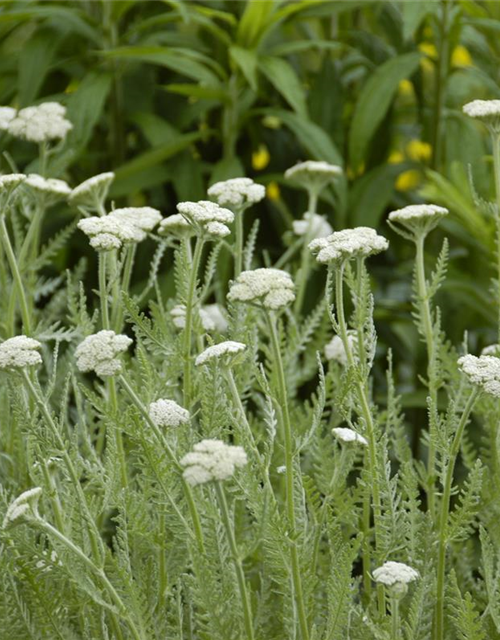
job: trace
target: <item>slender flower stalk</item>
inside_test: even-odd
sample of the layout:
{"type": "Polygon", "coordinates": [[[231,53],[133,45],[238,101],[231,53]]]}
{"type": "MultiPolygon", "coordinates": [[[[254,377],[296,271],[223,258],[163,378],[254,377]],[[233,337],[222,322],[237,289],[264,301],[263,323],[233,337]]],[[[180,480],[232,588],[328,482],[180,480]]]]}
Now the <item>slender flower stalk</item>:
{"type": "Polygon", "coordinates": [[[302,636],[302,640],[309,640],[309,628],[303,593],[301,575],[296,538],[296,522],[294,496],[293,440],[291,423],[288,406],[288,397],[284,370],[276,324],[278,319],[272,311],[266,309],[266,314],[269,330],[272,350],[277,372],[279,396],[279,404],[282,416],[284,436],[286,487],[286,497],[287,513],[290,530],[290,547],[292,571],[292,578],[299,621],[302,636]]]}
{"type": "Polygon", "coordinates": [[[294,312],[299,314],[302,308],[308,279],[310,271],[311,254],[308,247],[309,243],[313,238],[311,237],[314,225],[314,219],[317,209],[318,193],[316,189],[310,187],[308,190],[308,209],[309,217],[306,232],[303,237],[303,244],[301,254],[301,262],[298,273],[297,280],[297,292],[294,304],[294,312]]]}
{"type": "Polygon", "coordinates": [[[248,640],[254,640],[253,619],[250,600],[246,586],[246,581],[241,558],[238,550],[235,536],[233,523],[229,511],[224,489],[221,482],[215,482],[215,489],[221,511],[223,522],[226,532],[236,573],[242,606],[246,636],[248,640]]]}
{"type": "Polygon", "coordinates": [[[459,422],[456,432],[453,439],[450,451],[444,479],[439,522],[438,557],[436,594],[436,610],[435,627],[436,631],[435,640],[444,640],[444,610],[445,588],[446,562],[446,553],[448,545],[447,532],[451,493],[455,466],[465,428],[467,424],[475,403],[480,392],[480,388],[474,388],[467,401],[459,422]]]}
{"type": "MultiPolygon", "coordinates": [[[[24,332],[29,336],[31,333],[31,325],[30,314],[23,282],[14,251],[11,244],[7,228],[5,223],[5,219],[4,215],[0,215],[0,232],[2,244],[11,270],[19,301],[24,332]]],[[[13,329],[15,328],[15,317],[11,317],[8,325],[13,329]]],[[[11,311],[15,314],[15,306],[11,311]]]]}
{"type": "Polygon", "coordinates": [[[393,595],[390,599],[391,621],[391,640],[401,640],[400,629],[399,603],[399,597],[393,595]]]}

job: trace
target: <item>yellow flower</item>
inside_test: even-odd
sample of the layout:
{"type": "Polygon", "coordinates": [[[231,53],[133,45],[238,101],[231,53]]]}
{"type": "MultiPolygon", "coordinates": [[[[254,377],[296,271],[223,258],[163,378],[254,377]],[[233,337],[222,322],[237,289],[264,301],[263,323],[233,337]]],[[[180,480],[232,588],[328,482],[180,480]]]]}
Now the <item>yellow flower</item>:
{"type": "Polygon", "coordinates": [[[355,179],[355,178],[360,176],[364,173],[365,169],[365,163],[363,162],[355,169],[350,166],[347,167],[346,172],[347,177],[351,180],[355,179]]]}
{"type": "Polygon", "coordinates": [[[398,150],[393,150],[390,154],[387,161],[390,164],[399,164],[403,162],[404,160],[404,156],[402,152],[398,150]]]}
{"type": "Polygon", "coordinates": [[[452,52],[451,63],[453,67],[469,67],[473,65],[473,63],[471,55],[467,48],[462,45],[457,45],[452,52]]]}
{"type": "Polygon", "coordinates": [[[417,139],[413,139],[407,144],[406,149],[407,156],[412,160],[418,162],[427,162],[431,159],[432,155],[432,146],[428,143],[417,139]]]}
{"type": "Polygon", "coordinates": [[[282,121],[277,117],[276,116],[268,115],[269,116],[265,116],[262,120],[262,124],[266,127],[272,129],[278,129],[282,126],[282,121]]]}
{"type": "Polygon", "coordinates": [[[265,145],[261,144],[257,150],[252,153],[252,165],[253,169],[258,171],[266,168],[269,163],[270,159],[270,155],[268,150],[265,145]]]}
{"type": "Polygon", "coordinates": [[[438,55],[437,50],[434,44],[427,42],[421,42],[418,47],[420,51],[430,58],[437,59],[438,55]]]}
{"type": "Polygon", "coordinates": [[[267,186],[267,196],[270,200],[274,200],[275,201],[280,199],[280,188],[278,184],[274,181],[271,181],[267,186]]]}
{"type": "Polygon", "coordinates": [[[396,180],[395,184],[395,188],[399,191],[408,191],[413,189],[419,185],[421,180],[421,173],[417,170],[409,170],[400,174],[396,180]]]}
{"type": "Polygon", "coordinates": [[[414,89],[413,84],[410,80],[406,79],[404,79],[399,82],[399,94],[404,97],[412,97],[414,94],[414,89]]]}

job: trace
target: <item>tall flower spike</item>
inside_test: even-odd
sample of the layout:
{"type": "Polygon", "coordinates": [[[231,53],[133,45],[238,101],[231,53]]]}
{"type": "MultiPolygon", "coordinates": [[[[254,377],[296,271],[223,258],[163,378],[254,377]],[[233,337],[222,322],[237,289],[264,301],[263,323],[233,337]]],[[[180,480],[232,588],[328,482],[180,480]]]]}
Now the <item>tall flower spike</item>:
{"type": "Polygon", "coordinates": [[[241,177],[215,183],[208,190],[208,195],[216,201],[221,206],[235,207],[241,209],[245,209],[262,200],[265,196],[265,187],[256,183],[249,178],[241,177]]]}
{"type": "Polygon", "coordinates": [[[224,237],[230,234],[230,229],[226,226],[234,221],[234,213],[228,209],[223,208],[213,202],[207,201],[189,202],[180,202],[177,206],[178,212],[193,226],[198,233],[215,239],[224,237]]]}
{"type": "Polygon", "coordinates": [[[0,344],[0,369],[8,370],[9,369],[20,369],[31,366],[34,366],[42,363],[42,359],[38,351],[42,347],[41,343],[34,339],[24,335],[20,335],[6,340],[0,344]]]}
{"type": "Polygon", "coordinates": [[[477,386],[483,391],[500,399],[500,358],[492,355],[482,355],[478,357],[468,354],[458,359],[458,365],[460,369],[468,378],[471,383],[477,386]]]}
{"type": "Polygon", "coordinates": [[[315,239],[309,244],[309,248],[316,258],[319,263],[325,264],[337,262],[339,263],[350,259],[365,258],[379,253],[387,249],[389,245],[388,241],[382,236],[378,235],[373,228],[363,227],[359,227],[352,229],[347,229],[336,232],[324,238],[315,239]]]}
{"type": "Polygon", "coordinates": [[[30,518],[30,517],[34,518],[38,517],[38,503],[43,490],[39,486],[24,492],[11,502],[7,510],[4,518],[2,528],[6,528],[14,526],[30,518]]]}
{"type": "Polygon", "coordinates": [[[215,360],[220,362],[222,366],[231,367],[240,362],[242,358],[243,354],[247,347],[244,343],[233,341],[224,341],[224,342],[211,346],[204,350],[196,359],[195,364],[198,366],[208,363],[215,360]]]}
{"type": "Polygon", "coordinates": [[[8,124],[8,132],[15,137],[29,141],[39,143],[59,139],[64,139],[73,126],[71,122],[65,118],[66,112],[66,108],[62,105],[56,102],[47,102],[39,105],[25,108],[20,110],[14,118],[12,118],[8,124]]]}
{"type": "Polygon", "coordinates": [[[243,271],[237,279],[231,285],[227,298],[233,302],[242,302],[255,305],[269,309],[274,310],[282,309],[295,300],[295,297],[293,280],[287,272],[278,269],[268,268],[261,268],[255,270],[243,271]]]}
{"type": "Polygon", "coordinates": [[[122,366],[118,356],[127,350],[133,341],[127,336],[122,334],[117,334],[113,331],[109,330],[102,330],[97,333],[89,336],[78,346],[75,352],[77,366],[80,371],[85,372],[93,371],[101,377],[113,376],[121,371],[122,366]]]}
{"type": "Polygon", "coordinates": [[[439,223],[441,219],[449,213],[448,209],[434,204],[414,204],[391,212],[388,217],[389,222],[394,230],[401,235],[406,236],[406,234],[401,232],[400,226],[410,233],[412,237],[416,237],[421,234],[425,235],[435,228],[439,223]]]}
{"type": "Polygon", "coordinates": [[[406,594],[408,588],[408,584],[418,579],[419,575],[418,571],[403,563],[391,561],[387,561],[380,567],[373,571],[373,578],[375,582],[382,584],[389,588],[391,594],[397,597],[400,597],[406,594]]]}
{"type": "Polygon", "coordinates": [[[86,180],[72,190],[68,199],[69,203],[73,206],[81,208],[87,211],[92,211],[99,213],[102,209],[108,194],[109,189],[115,177],[114,172],[106,172],[94,176],[86,180]]]}
{"type": "Polygon", "coordinates": [[[495,99],[493,100],[475,100],[463,106],[463,112],[467,115],[484,123],[493,134],[500,134],[500,100],[495,99]]]}
{"type": "Polygon", "coordinates": [[[149,415],[154,424],[158,427],[177,427],[189,423],[190,419],[190,415],[189,411],[180,406],[174,401],[166,399],[161,399],[155,402],[154,402],[149,405],[149,415]]]}
{"type": "Polygon", "coordinates": [[[306,189],[319,193],[323,188],[337,177],[343,173],[342,167],[322,161],[314,161],[310,160],[298,163],[286,170],[284,175],[286,179],[294,181],[306,189]]]}
{"type": "Polygon", "coordinates": [[[228,445],[219,440],[213,439],[206,439],[194,445],[193,451],[184,456],[179,462],[184,468],[183,476],[188,483],[193,486],[213,481],[221,481],[230,478],[234,473],[237,468],[247,465],[247,457],[243,447],[228,445]]]}

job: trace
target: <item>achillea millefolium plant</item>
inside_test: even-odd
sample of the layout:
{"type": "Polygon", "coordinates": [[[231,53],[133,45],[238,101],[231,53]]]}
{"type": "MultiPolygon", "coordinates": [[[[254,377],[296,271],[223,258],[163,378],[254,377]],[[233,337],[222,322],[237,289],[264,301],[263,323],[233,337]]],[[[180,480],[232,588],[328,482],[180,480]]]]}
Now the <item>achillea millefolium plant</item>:
{"type": "MultiPolygon", "coordinates": [[[[268,220],[255,214],[271,191],[244,175],[209,182],[202,197],[175,203],[176,213],[166,215],[147,201],[117,206],[111,196],[116,177],[113,166],[70,187],[67,142],[77,125],[61,102],[47,99],[26,107],[0,106],[0,144],[22,144],[19,162],[5,153],[0,176],[0,481],[0,638],[11,640],[373,640],[482,640],[500,638],[500,442],[500,100],[475,100],[463,106],[463,117],[490,135],[496,204],[474,197],[496,231],[494,249],[484,258],[493,284],[484,294],[498,323],[496,341],[482,349],[466,334],[460,344],[448,336],[440,302],[451,256],[447,238],[435,254],[433,240],[446,224],[455,234],[451,250],[460,255],[454,202],[427,203],[421,196],[389,212],[379,225],[342,228],[326,210],[345,185],[347,167],[319,157],[291,165],[279,179],[307,201],[306,212],[295,217],[280,247],[265,247],[260,238],[268,220]],[[371,270],[400,241],[412,254],[411,299],[405,313],[425,354],[424,368],[410,394],[397,375],[413,364],[380,340],[391,290],[381,292],[371,270]],[[417,438],[404,412],[419,392],[425,405],[417,438]],[[60,255],[76,235],[87,256],[67,256],[61,268],[60,255]],[[54,219],[62,210],[71,221],[52,235],[54,219]]],[[[224,146],[231,160],[237,142],[230,135],[224,146]]]]}

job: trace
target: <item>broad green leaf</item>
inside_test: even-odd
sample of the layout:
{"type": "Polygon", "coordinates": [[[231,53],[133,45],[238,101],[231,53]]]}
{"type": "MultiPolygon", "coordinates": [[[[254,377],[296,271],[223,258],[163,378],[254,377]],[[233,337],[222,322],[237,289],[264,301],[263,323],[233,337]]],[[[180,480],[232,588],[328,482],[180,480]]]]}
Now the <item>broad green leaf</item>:
{"type": "Polygon", "coordinates": [[[316,49],[335,52],[343,51],[346,47],[345,43],[341,42],[334,42],[325,40],[313,39],[308,40],[301,40],[285,42],[277,45],[273,47],[269,50],[269,54],[275,56],[283,56],[295,53],[299,53],[316,49]]]}
{"type": "Polygon", "coordinates": [[[180,132],[165,119],[151,112],[144,112],[131,115],[130,120],[138,126],[148,142],[152,147],[171,143],[178,138],[180,132]]]}
{"type": "Polygon", "coordinates": [[[205,99],[216,100],[220,102],[226,102],[230,100],[228,93],[220,87],[213,86],[203,86],[192,83],[172,83],[163,87],[169,92],[198,99],[205,99]]]}
{"type": "Polygon", "coordinates": [[[263,109],[258,111],[260,113],[277,117],[297,138],[313,159],[326,161],[335,164],[343,164],[342,157],[332,140],[323,129],[311,121],[292,112],[276,109],[263,109]]]}
{"type": "Polygon", "coordinates": [[[307,117],[307,109],[304,89],[301,84],[293,68],[289,63],[282,59],[276,57],[266,56],[259,59],[259,68],[272,84],[279,92],[294,110],[297,114],[305,118],[307,117]]]}
{"type": "Polygon", "coordinates": [[[22,10],[8,11],[0,14],[0,23],[13,23],[17,25],[22,22],[46,18],[63,21],[65,28],[76,32],[93,42],[100,44],[100,34],[91,26],[85,21],[83,12],[74,8],[70,8],[45,4],[43,5],[37,5],[33,3],[25,3],[28,8],[22,10]]]}
{"type": "Polygon", "coordinates": [[[269,24],[269,20],[274,8],[275,0],[247,0],[246,6],[242,16],[239,22],[237,34],[237,43],[244,48],[256,48],[262,36],[269,24]]]}
{"type": "Polygon", "coordinates": [[[231,58],[240,69],[251,87],[255,92],[257,89],[257,78],[256,74],[257,66],[257,54],[252,50],[246,49],[236,46],[232,46],[229,50],[231,58]]]}
{"type": "Polygon", "coordinates": [[[54,55],[61,42],[61,35],[55,31],[50,29],[41,29],[31,37],[23,48],[19,57],[18,85],[20,106],[27,106],[33,102],[37,96],[39,90],[43,83],[52,63],[54,55]]]}
{"type": "Polygon", "coordinates": [[[203,64],[195,60],[187,58],[179,49],[173,50],[158,46],[138,46],[136,47],[125,47],[101,52],[101,55],[108,57],[155,64],[166,67],[180,74],[201,82],[212,84],[216,83],[218,80],[217,76],[203,64]]]}
{"type": "Polygon", "coordinates": [[[397,91],[400,81],[411,76],[418,66],[421,57],[420,53],[410,53],[393,58],[382,64],[368,80],[363,87],[355,108],[350,130],[349,145],[349,160],[352,168],[356,169],[361,165],[372,138],[385,115],[397,91]]]}
{"type": "Polygon", "coordinates": [[[348,217],[349,226],[367,226],[375,228],[379,227],[381,216],[394,195],[394,183],[397,176],[404,169],[403,165],[386,164],[377,167],[357,180],[354,184],[349,194],[348,217]]]}
{"type": "Polygon", "coordinates": [[[428,0],[421,0],[418,2],[402,2],[397,5],[401,11],[403,24],[403,38],[405,41],[414,37],[415,33],[421,24],[428,15],[436,11],[436,3],[428,0]]]}

